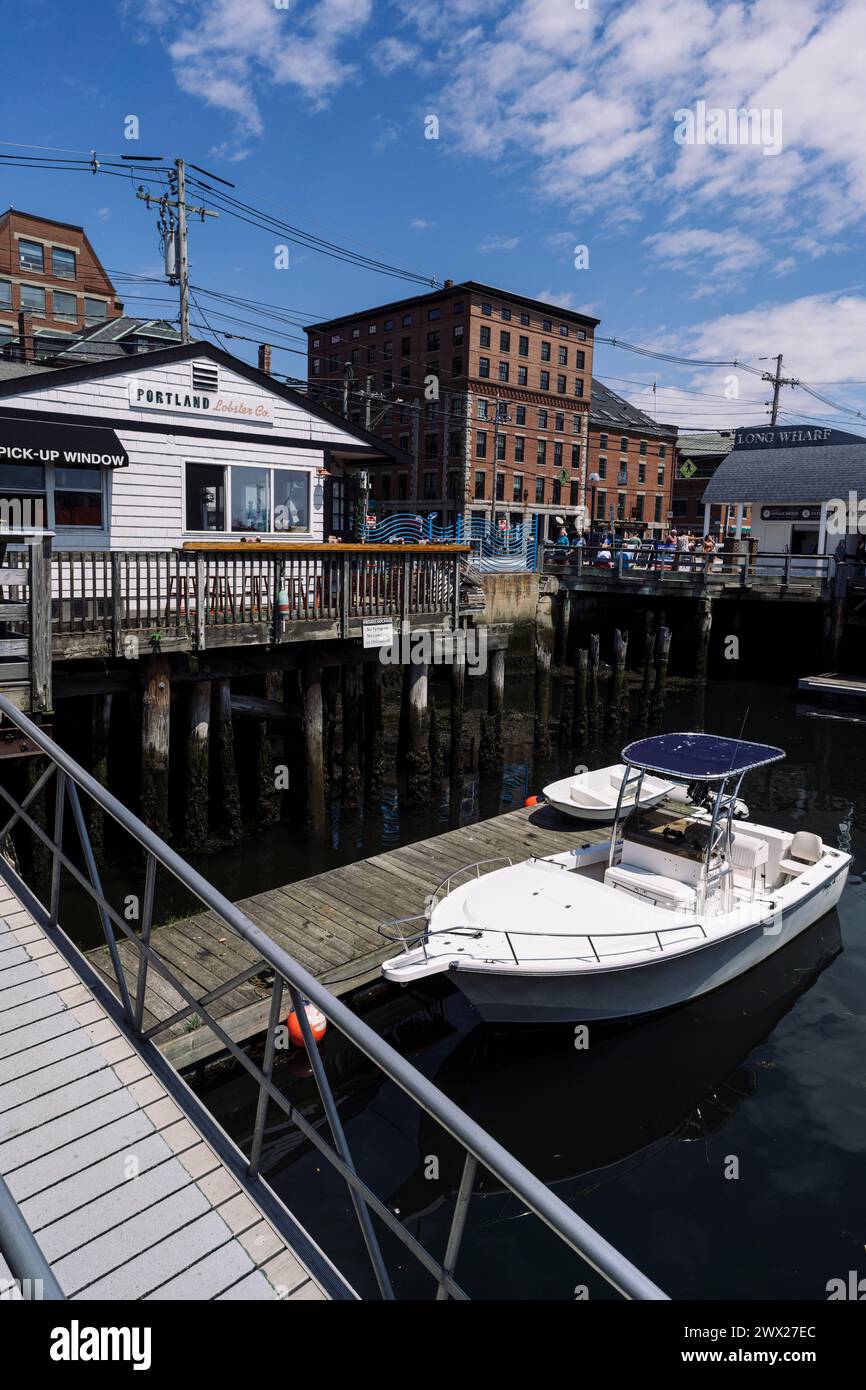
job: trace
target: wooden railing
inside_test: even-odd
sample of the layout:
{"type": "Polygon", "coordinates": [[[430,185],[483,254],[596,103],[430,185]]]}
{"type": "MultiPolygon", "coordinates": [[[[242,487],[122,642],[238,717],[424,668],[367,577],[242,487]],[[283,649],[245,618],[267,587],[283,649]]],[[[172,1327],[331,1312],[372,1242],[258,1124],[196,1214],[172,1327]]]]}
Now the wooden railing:
{"type": "Polygon", "coordinates": [[[339,636],[348,636],[351,620],[377,617],[410,618],[424,615],[456,617],[459,562],[468,547],[425,545],[313,545],[279,548],[236,544],[157,551],[148,550],[57,552],[52,556],[52,630],[58,634],[107,634],[115,655],[122,654],[125,633],[171,636],[187,630],[194,646],[206,646],[208,631],[234,629],[241,640],[256,640],[255,629],[261,629],[259,640],[284,640],[293,634],[293,625],[316,622],[334,626],[339,636]]]}

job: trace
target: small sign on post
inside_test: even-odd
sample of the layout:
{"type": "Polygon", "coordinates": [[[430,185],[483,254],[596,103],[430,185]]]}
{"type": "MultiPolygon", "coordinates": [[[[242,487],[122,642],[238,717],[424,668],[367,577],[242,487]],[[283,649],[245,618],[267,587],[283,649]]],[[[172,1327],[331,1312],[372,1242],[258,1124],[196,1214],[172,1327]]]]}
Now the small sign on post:
{"type": "Polygon", "coordinates": [[[363,621],[363,647],[367,649],[393,645],[394,639],[394,626],[392,620],[363,621]]]}

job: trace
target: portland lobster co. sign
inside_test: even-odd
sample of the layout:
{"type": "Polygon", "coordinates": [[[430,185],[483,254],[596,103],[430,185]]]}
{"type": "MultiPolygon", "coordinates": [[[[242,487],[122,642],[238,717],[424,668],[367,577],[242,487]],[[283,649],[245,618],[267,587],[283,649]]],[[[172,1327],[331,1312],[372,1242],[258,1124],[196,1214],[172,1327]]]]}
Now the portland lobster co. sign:
{"type": "Polygon", "coordinates": [[[265,398],[250,398],[231,396],[218,391],[213,393],[191,390],[179,390],[137,379],[128,383],[129,402],[132,409],[163,411],[207,416],[213,419],[232,419],[251,424],[271,425],[275,422],[272,402],[265,398]]]}

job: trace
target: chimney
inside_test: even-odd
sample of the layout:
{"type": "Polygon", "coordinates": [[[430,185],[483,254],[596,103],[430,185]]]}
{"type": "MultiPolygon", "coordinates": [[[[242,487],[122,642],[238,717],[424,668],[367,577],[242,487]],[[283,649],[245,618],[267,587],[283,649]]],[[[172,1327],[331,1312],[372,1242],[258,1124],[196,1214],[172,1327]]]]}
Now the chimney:
{"type": "Polygon", "coordinates": [[[258,369],[263,373],[271,375],[271,345],[267,344],[260,344],[258,350],[258,369]]]}
{"type": "Polygon", "coordinates": [[[20,310],[18,316],[19,348],[20,360],[24,362],[32,362],[35,357],[35,344],[32,312],[25,310],[20,310]]]}

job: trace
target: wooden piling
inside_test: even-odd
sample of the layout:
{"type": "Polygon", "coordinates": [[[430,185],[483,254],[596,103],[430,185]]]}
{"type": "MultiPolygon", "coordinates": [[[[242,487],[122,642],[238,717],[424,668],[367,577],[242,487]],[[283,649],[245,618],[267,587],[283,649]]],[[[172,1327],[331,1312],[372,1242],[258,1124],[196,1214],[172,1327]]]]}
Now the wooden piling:
{"type": "Polygon", "coordinates": [[[591,633],[589,637],[588,662],[587,707],[589,730],[594,730],[598,722],[599,706],[599,684],[600,641],[598,633],[591,633]]]}
{"type": "Polygon", "coordinates": [[[322,670],[321,677],[323,705],[324,737],[324,771],[326,796],[329,792],[334,771],[336,751],[336,734],[339,712],[340,674],[338,666],[325,666],[322,670]]]}
{"type": "Polygon", "coordinates": [[[363,663],[364,749],[364,777],[365,797],[373,801],[381,795],[385,769],[384,746],[383,685],[383,666],[378,658],[363,663]]]}
{"type": "Polygon", "coordinates": [[[304,652],[301,665],[302,727],[304,746],[304,769],[306,800],[306,822],[308,830],[314,835],[323,836],[326,826],[323,708],[322,675],[320,659],[315,650],[307,647],[304,652]]]}
{"type": "Polygon", "coordinates": [[[428,671],[426,663],[418,661],[410,661],[407,666],[407,720],[408,746],[406,758],[407,788],[407,797],[410,804],[421,804],[429,798],[430,764],[427,723],[428,705],[428,671]]]}
{"type": "Polygon", "coordinates": [[[575,654],[574,682],[573,691],[573,732],[572,743],[575,750],[579,749],[586,740],[588,731],[587,696],[588,662],[588,650],[580,647],[575,654]]]}
{"type": "Polygon", "coordinates": [[[341,759],[341,801],[344,806],[351,807],[358,805],[362,785],[361,764],[361,722],[362,680],[360,668],[357,664],[344,664],[341,669],[341,712],[342,734],[341,759]]]}
{"type": "Polygon", "coordinates": [[[608,711],[608,720],[611,726],[617,726],[627,718],[629,709],[628,694],[626,686],[626,665],[628,642],[628,632],[620,629],[615,629],[613,635],[613,670],[608,711]]]}
{"type": "Polygon", "coordinates": [[[235,755],[230,682],[229,678],[222,678],[212,683],[212,719],[214,739],[215,791],[215,802],[219,808],[221,836],[230,842],[234,842],[241,838],[243,827],[240,796],[235,755]]]}
{"type": "Polygon", "coordinates": [[[196,850],[205,848],[209,841],[209,764],[210,718],[212,691],[210,681],[194,681],[188,688],[186,758],[186,801],[184,819],[184,842],[189,849],[196,850]]]}
{"type": "Polygon", "coordinates": [[[429,702],[429,719],[428,748],[430,763],[430,778],[432,787],[438,786],[444,773],[444,751],[440,737],[435,700],[431,695],[429,702]]]}
{"type": "MultiPolygon", "coordinates": [[[[265,827],[275,823],[279,818],[286,779],[282,745],[278,743],[278,735],[273,733],[267,719],[263,718],[255,722],[256,746],[256,774],[255,816],[257,825],[265,827]]],[[[263,697],[270,702],[281,702],[283,694],[282,672],[265,672],[263,684],[263,697]]]]}
{"type": "Polygon", "coordinates": [[[557,634],[556,663],[560,666],[566,665],[569,659],[570,645],[569,637],[570,633],[572,605],[572,591],[566,588],[561,591],[561,598],[559,608],[559,615],[560,619],[557,634]]]}
{"type": "Polygon", "coordinates": [[[541,759],[549,757],[551,749],[550,730],[550,713],[551,647],[540,632],[536,637],[535,660],[535,704],[534,743],[536,752],[541,759]]]}
{"type": "MultiPolygon", "coordinates": [[[[92,696],[90,770],[95,779],[108,790],[108,759],[113,696],[110,692],[92,696]]],[[[97,864],[101,866],[104,862],[105,814],[96,802],[88,799],[88,831],[97,864]]]]}
{"type": "Polygon", "coordinates": [[[648,722],[650,716],[654,673],[654,656],[655,644],[654,621],[652,612],[648,611],[646,615],[643,650],[642,671],[642,684],[640,704],[640,719],[644,724],[648,722]]]}
{"type": "Polygon", "coordinates": [[[712,608],[712,600],[706,596],[698,600],[697,610],[697,653],[695,677],[698,682],[705,683],[707,678],[707,674],[713,615],[712,608]]]}
{"type": "Polygon", "coordinates": [[[488,672],[488,707],[486,715],[482,715],[479,752],[479,767],[482,774],[500,770],[503,760],[503,727],[505,671],[505,648],[494,648],[490,653],[488,672]]]}
{"type": "Polygon", "coordinates": [[[671,639],[671,630],[666,627],[660,627],[658,635],[656,663],[656,677],[653,695],[652,716],[655,721],[660,720],[663,712],[671,639]]]}
{"type": "Polygon", "coordinates": [[[170,662],[164,654],[156,652],[144,657],[140,663],[143,682],[142,699],[142,780],[141,795],[142,819],[157,834],[166,839],[170,838],[169,807],[169,764],[171,685],[170,662]]]}
{"type": "Polygon", "coordinates": [[[462,650],[455,651],[451,667],[450,751],[449,770],[452,781],[460,780],[463,770],[463,726],[464,720],[466,667],[465,654],[462,650]]]}

